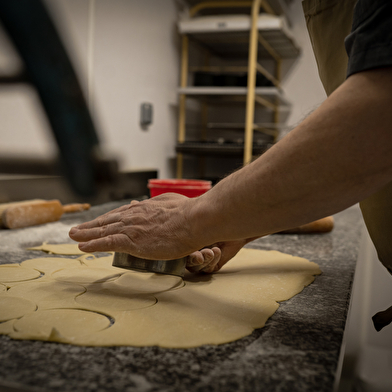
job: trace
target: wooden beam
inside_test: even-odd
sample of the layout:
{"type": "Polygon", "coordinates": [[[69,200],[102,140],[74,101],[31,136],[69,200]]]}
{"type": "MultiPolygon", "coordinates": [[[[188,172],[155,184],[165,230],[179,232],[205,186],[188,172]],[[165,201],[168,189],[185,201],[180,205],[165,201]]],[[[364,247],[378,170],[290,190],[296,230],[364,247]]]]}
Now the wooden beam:
{"type": "Polygon", "coordinates": [[[243,160],[244,165],[249,163],[252,159],[253,141],[254,114],[255,100],[256,65],[257,63],[258,39],[257,41],[258,33],[257,22],[259,13],[261,0],[254,0],[252,7],[252,23],[250,33],[248,67],[248,88],[246,106],[245,133],[244,155],[243,160]]]}
{"type": "Polygon", "coordinates": [[[255,99],[255,101],[261,105],[271,109],[274,110],[276,110],[277,106],[278,105],[276,105],[264,98],[258,95],[256,95],[254,99],[255,99]]]}
{"type": "Polygon", "coordinates": [[[280,61],[281,59],[281,58],[278,54],[266,40],[259,34],[258,35],[258,39],[260,43],[266,50],[276,61],[280,61]]]}
{"type": "Polygon", "coordinates": [[[269,80],[277,87],[280,87],[280,80],[275,77],[262,66],[258,63],[256,65],[257,71],[263,75],[269,80]]]}
{"type": "MultiPolygon", "coordinates": [[[[234,8],[253,7],[253,1],[232,1],[228,0],[226,1],[208,1],[202,2],[198,4],[191,8],[189,13],[191,17],[195,16],[198,12],[204,9],[211,8],[234,8]]],[[[275,13],[270,5],[267,0],[261,0],[259,10],[261,6],[266,13],[274,15],[275,13]]]]}
{"type": "MultiPolygon", "coordinates": [[[[181,68],[181,79],[180,81],[181,87],[186,87],[188,82],[189,51],[189,38],[185,35],[183,35],[182,40],[181,68]]],[[[182,144],[185,140],[186,109],[186,95],[182,93],[179,97],[178,127],[178,142],[182,144]]],[[[183,156],[181,153],[177,153],[177,178],[182,178],[183,172],[183,156]]]]}
{"type": "Polygon", "coordinates": [[[206,1],[198,4],[191,8],[189,14],[193,18],[197,13],[203,9],[212,8],[226,8],[231,7],[235,8],[240,7],[251,7],[252,5],[252,1],[206,1]]]}

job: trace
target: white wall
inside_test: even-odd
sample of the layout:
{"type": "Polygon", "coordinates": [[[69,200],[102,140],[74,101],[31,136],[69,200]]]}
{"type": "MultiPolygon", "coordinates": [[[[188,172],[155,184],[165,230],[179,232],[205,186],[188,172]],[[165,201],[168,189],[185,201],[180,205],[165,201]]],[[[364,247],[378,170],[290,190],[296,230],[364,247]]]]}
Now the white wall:
{"type": "Polygon", "coordinates": [[[179,77],[178,40],[175,29],[177,14],[175,3],[171,0],[71,0],[48,0],[48,3],[56,3],[58,21],[69,29],[72,41],[76,44],[76,52],[83,69],[92,111],[99,129],[104,148],[119,159],[123,170],[146,168],[158,168],[162,177],[172,176],[172,162],[176,137],[176,106],[177,100],[176,89],[179,77]],[[139,126],[141,102],[149,102],[153,104],[153,123],[146,131],[139,126]]]}
{"type": "Polygon", "coordinates": [[[177,104],[177,95],[176,91],[179,81],[179,60],[178,39],[176,33],[176,9],[173,0],[115,0],[98,0],[96,6],[96,46],[94,76],[95,108],[102,118],[102,125],[105,130],[105,141],[111,150],[122,152],[125,168],[144,167],[157,167],[162,177],[171,176],[170,158],[175,158],[174,145],[176,140],[177,104]],[[140,127],[140,106],[143,101],[153,103],[153,123],[146,131],[140,127]]]}
{"type": "Polygon", "coordinates": [[[321,104],[327,98],[323,87],[318,75],[317,67],[306,26],[306,24],[300,0],[294,0],[289,8],[292,25],[292,31],[296,41],[300,47],[302,51],[301,55],[287,74],[283,81],[282,86],[288,98],[293,103],[291,114],[287,121],[288,125],[293,127],[321,104]]]}

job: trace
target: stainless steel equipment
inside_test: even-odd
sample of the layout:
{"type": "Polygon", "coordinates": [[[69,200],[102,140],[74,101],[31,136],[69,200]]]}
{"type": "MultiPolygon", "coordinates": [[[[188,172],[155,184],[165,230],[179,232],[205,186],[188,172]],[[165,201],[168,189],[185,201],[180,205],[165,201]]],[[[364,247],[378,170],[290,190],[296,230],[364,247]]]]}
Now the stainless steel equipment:
{"type": "Polygon", "coordinates": [[[149,260],[136,257],[125,253],[115,252],[115,253],[112,265],[115,267],[133,270],[143,272],[150,272],[163,274],[172,275],[183,277],[185,272],[186,261],[186,257],[170,260],[149,260]]]}

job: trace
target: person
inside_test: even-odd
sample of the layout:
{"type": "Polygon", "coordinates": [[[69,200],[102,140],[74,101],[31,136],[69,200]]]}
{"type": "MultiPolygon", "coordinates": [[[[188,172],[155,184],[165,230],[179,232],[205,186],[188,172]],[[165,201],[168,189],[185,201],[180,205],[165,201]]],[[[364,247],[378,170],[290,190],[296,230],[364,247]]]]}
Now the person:
{"type": "Polygon", "coordinates": [[[204,195],[192,199],[176,194],[166,194],[139,202],[135,201],[71,229],[70,237],[79,242],[80,249],[87,252],[102,251],[118,251],[149,259],[172,259],[189,255],[187,266],[190,271],[216,272],[252,239],[298,226],[338,212],[360,201],[364,219],[381,261],[388,270],[392,272],[392,159],[392,28],[392,2],[385,0],[304,0],[303,5],[307,24],[319,69],[319,74],[329,97],[319,107],[285,137],[257,159],[222,180],[204,195]]]}

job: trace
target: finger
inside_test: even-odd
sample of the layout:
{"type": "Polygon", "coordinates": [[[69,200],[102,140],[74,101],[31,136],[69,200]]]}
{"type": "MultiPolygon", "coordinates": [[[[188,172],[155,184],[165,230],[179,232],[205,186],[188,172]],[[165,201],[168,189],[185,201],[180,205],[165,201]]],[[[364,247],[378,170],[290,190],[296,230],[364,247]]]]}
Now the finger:
{"type": "Polygon", "coordinates": [[[186,267],[189,272],[197,274],[195,273],[199,273],[202,267],[203,266],[199,266],[189,267],[188,266],[186,267]]]}
{"type": "Polygon", "coordinates": [[[208,273],[212,272],[215,267],[215,265],[219,262],[221,254],[221,250],[219,248],[215,247],[211,249],[209,248],[202,249],[202,250],[198,252],[201,253],[203,257],[203,263],[192,267],[187,267],[188,270],[193,273],[204,272],[208,273]]]}
{"type": "Polygon", "coordinates": [[[211,250],[213,249],[206,248],[204,250],[203,248],[200,252],[202,255],[203,259],[203,263],[198,266],[194,267],[197,273],[201,271],[205,268],[212,262],[213,262],[215,256],[213,251],[211,250]]]}
{"type": "Polygon", "coordinates": [[[70,233],[74,233],[78,230],[90,229],[91,228],[98,227],[109,224],[117,222],[120,220],[123,212],[129,209],[137,203],[132,203],[120,207],[114,210],[108,212],[98,217],[93,220],[83,223],[71,229],[70,233]]]}
{"type": "Polygon", "coordinates": [[[223,259],[222,257],[221,259],[217,264],[215,267],[215,270],[212,272],[216,272],[220,270],[231,258],[223,259]]]}
{"type": "Polygon", "coordinates": [[[215,246],[212,250],[214,254],[214,256],[212,260],[208,263],[209,264],[205,266],[199,271],[202,272],[207,273],[211,273],[215,272],[215,269],[218,264],[219,264],[221,257],[221,253],[222,255],[220,248],[216,247],[215,246]]]}
{"type": "Polygon", "coordinates": [[[128,238],[124,235],[118,234],[116,235],[112,235],[102,238],[96,239],[89,241],[80,243],[79,248],[81,251],[90,253],[95,252],[110,252],[114,251],[117,252],[121,252],[125,250],[130,251],[129,247],[128,238]]]}
{"type": "Polygon", "coordinates": [[[203,257],[200,251],[195,251],[197,252],[194,252],[188,256],[186,262],[186,266],[187,268],[197,266],[201,264],[203,264],[203,257]]]}
{"type": "Polygon", "coordinates": [[[87,222],[81,224],[76,227],[77,230],[83,230],[92,228],[96,227],[100,227],[106,225],[117,222],[121,220],[121,217],[124,212],[124,210],[116,212],[113,211],[107,214],[101,216],[91,221],[87,222]]]}
{"type": "Polygon", "coordinates": [[[72,231],[72,229],[69,234],[72,239],[79,242],[86,242],[95,239],[106,237],[111,235],[120,234],[124,227],[124,225],[121,221],[107,225],[88,229],[76,230],[72,231]]]}
{"type": "Polygon", "coordinates": [[[210,262],[213,259],[214,255],[213,251],[210,249],[202,249],[202,250],[194,252],[190,255],[188,256],[187,263],[187,267],[203,266],[210,262]]]}

